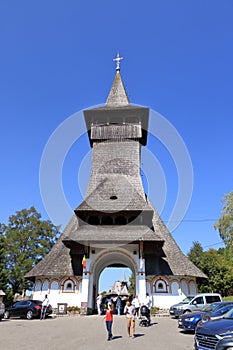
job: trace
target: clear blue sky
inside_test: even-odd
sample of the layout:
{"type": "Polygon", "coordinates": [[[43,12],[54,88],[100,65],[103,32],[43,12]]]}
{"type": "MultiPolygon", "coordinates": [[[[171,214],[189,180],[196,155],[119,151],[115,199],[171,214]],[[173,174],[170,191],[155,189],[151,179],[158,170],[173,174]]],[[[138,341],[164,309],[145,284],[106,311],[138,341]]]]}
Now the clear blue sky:
{"type": "MultiPolygon", "coordinates": [[[[118,51],[124,57],[121,73],[131,102],[149,107],[158,112],[171,123],[183,139],[191,158],[194,176],[192,197],[189,208],[182,222],[172,233],[184,253],[188,253],[193,241],[198,240],[206,250],[210,247],[219,248],[219,234],[213,227],[221,212],[223,195],[232,190],[233,112],[233,0],[166,0],[141,2],[137,1],[62,1],[56,0],[35,2],[29,1],[3,0],[0,4],[0,25],[1,45],[0,66],[1,70],[0,97],[1,135],[0,139],[1,165],[0,197],[1,201],[0,222],[7,223],[8,217],[16,211],[34,205],[44,219],[48,217],[41,198],[39,184],[39,170],[43,149],[54,130],[71,115],[83,109],[105,102],[115,74],[113,59],[118,51]]],[[[77,179],[79,164],[89,150],[84,138],[81,143],[75,143],[66,157],[62,171],[63,186],[67,201],[72,209],[82,201],[77,179]]],[[[177,194],[177,175],[168,153],[160,143],[155,141],[153,150],[165,175],[167,186],[166,200],[161,215],[166,224],[169,219],[177,194]]],[[[150,196],[155,208],[159,199],[155,189],[150,196]]],[[[69,218],[61,213],[60,224],[65,225],[69,218]]],[[[54,201],[54,207],[59,209],[59,203],[54,201]]]]}

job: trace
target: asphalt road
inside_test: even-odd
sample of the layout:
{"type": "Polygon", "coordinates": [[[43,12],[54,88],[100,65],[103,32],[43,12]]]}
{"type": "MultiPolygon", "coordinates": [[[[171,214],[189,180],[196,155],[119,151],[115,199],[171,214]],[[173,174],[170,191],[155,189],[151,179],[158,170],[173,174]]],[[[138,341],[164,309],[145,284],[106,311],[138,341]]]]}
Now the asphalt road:
{"type": "Polygon", "coordinates": [[[126,321],[124,316],[114,316],[113,329],[113,340],[107,342],[107,334],[102,316],[78,316],[76,317],[60,317],[43,320],[30,320],[20,319],[2,320],[0,323],[0,350],[37,350],[41,349],[54,350],[67,350],[71,349],[84,350],[102,350],[111,349],[121,350],[126,349],[141,350],[145,349],[162,350],[193,350],[194,335],[182,333],[177,326],[177,320],[166,317],[152,317],[152,325],[149,327],[139,327],[139,320],[136,320],[136,330],[134,339],[127,337],[126,321]]]}

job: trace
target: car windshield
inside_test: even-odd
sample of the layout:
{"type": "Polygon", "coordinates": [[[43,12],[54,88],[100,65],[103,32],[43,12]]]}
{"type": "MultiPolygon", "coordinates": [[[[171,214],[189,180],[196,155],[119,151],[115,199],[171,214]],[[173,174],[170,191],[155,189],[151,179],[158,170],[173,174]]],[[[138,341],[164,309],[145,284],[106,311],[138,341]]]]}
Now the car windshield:
{"type": "Polygon", "coordinates": [[[233,319],[233,308],[231,309],[225,314],[223,318],[226,319],[233,319]]]}
{"type": "Polygon", "coordinates": [[[203,311],[212,312],[213,312],[220,307],[220,304],[218,303],[213,303],[209,305],[208,305],[203,308],[203,311]]]}
{"type": "Polygon", "coordinates": [[[187,296],[182,302],[182,304],[186,304],[190,302],[194,297],[195,296],[187,296]]]}

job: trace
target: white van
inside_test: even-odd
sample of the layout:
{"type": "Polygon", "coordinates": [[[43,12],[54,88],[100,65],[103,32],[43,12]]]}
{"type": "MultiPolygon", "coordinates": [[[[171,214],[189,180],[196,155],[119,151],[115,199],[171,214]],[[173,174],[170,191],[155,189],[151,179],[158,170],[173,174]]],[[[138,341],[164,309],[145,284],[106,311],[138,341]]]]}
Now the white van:
{"type": "Polygon", "coordinates": [[[220,294],[216,293],[201,293],[203,294],[198,294],[195,296],[188,296],[181,302],[170,307],[170,315],[176,317],[177,317],[182,314],[189,312],[198,311],[200,310],[208,304],[210,304],[214,302],[218,302],[222,301],[222,298],[220,294]]]}

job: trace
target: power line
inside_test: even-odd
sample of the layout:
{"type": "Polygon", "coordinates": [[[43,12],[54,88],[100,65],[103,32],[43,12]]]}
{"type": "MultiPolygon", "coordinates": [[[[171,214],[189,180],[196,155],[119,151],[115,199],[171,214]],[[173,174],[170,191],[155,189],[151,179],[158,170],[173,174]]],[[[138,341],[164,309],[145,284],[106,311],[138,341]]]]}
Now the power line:
{"type": "Polygon", "coordinates": [[[215,222],[219,220],[217,219],[210,219],[206,218],[208,219],[192,219],[176,220],[162,220],[167,223],[168,222],[173,223],[171,222],[176,222],[174,223],[179,222],[215,222]]]}
{"type": "Polygon", "coordinates": [[[220,244],[224,244],[224,242],[223,241],[219,241],[221,242],[214,243],[210,245],[204,246],[202,247],[205,248],[212,247],[220,244]]]}

